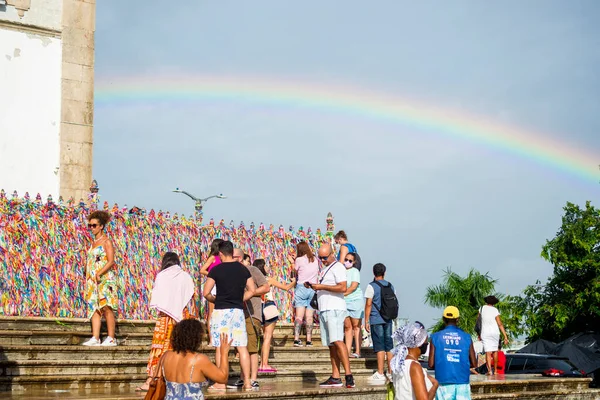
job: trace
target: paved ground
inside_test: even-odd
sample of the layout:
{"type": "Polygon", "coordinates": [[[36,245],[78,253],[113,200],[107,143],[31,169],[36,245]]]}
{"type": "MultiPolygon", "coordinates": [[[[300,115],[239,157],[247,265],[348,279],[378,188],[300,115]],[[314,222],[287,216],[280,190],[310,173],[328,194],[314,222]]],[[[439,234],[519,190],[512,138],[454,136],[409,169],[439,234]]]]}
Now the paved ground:
{"type": "MultiPolygon", "coordinates": [[[[381,393],[385,389],[381,386],[368,386],[365,380],[357,380],[357,388],[353,389],[338,388],[334,389],[320,389],[316,383],[290,382],[283,382],[263,383],[259,391],[243,392],[241,390],[229,389],[225,392],[206,392],[206,399],[226,399],[230,398],[259,399],[263,393],[277,394],[284,398],[289,398],[298,392],[304,392],[314,396],[335,391],[354,391],[363,393],[371,398],[378,397],[375,393],[381,393]]],[[[72,391],[49,391],[25,393],[15,393],[4,396],[8,393],[0,393],[1,398],[7,400],[43,400],[56,399],[79,400],[99,400],[103,399],[124,400],[136,400],[143,399],[144,394],[131,391],[119,391],[107,393],[95,393],[91,391],[83,392],[76,390],[72,391]]],[[[550,379],[537,375],[498,375],[494,376],[478,375],[471,375],[471,382],[483,385],[500,385],[504,382],[543,380],[550,379]]]]}

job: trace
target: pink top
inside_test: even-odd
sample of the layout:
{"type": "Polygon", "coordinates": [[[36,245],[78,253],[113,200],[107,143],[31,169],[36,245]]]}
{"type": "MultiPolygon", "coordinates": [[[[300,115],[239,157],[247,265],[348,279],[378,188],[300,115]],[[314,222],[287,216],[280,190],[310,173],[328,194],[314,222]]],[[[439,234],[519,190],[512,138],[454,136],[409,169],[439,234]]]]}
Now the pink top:
{"type": "Polygon", "coordinates": [[[215,266],[220,264],[221,262],[220,257],[218,255],[213,257],[215,258],[213,262],[213,263],[210,264],[207,270],[208,270],[209,273],[215,266]]]}
{"type": "Polygon", "coordinates": [[[308,255],[303,256],[295,259],[294,267],[298,274],[297,281],[297,285],[302,285],[304,282],[317,283],[319,267],[318,261],[316,257],[313,262],[309,262],[308,255]]]}

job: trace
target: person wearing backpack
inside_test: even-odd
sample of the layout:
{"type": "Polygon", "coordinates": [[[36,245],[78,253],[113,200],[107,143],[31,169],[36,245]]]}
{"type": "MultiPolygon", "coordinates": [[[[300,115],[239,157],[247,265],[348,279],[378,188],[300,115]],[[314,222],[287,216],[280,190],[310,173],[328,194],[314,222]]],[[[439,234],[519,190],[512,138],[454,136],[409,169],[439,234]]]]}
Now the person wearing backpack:
{"type": "Polygon", "coordinates": [[[361,270],[362,264],[360,256],[359,256],[356,248],[353,244],[349,243],[345,231],[341,230],[334,236],[335,243],[340,246],[339,253],[338,251],[337,259],[340,263],[344,263],[345,257],[350,253],[354,253],[355,257],[354,267],[359,271],[361,270]]]}
{"type": "Polygon", "coordinates": [[[374,279],[366,288],[364,296],[366,300],[365,309],[365,329],[372,334],[373,350],[376,354],[377,358],[377,370],[372,376],[368,378],[368,383],[373,385],[386,384],[386,376],[384,373],[384,364],[387,355],[388,375],[391,381],[391,370],[390,363],[393,356],[391,352],[393,347],[392,332],[392,321],[398,317],[398,302],[396,297],[395,290],[391,284],[385,280],[386,267],[383,263],[378,263],[373,266],[374,279]]]}

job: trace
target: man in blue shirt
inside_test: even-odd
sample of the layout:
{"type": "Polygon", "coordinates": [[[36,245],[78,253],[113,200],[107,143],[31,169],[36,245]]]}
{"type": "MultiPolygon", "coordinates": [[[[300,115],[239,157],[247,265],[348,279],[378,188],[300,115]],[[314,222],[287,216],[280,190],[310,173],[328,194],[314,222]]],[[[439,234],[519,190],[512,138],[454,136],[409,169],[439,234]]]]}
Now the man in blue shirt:
{"type": "Polygon", "coordinates": [[[386,321],[381,315],[379,311],[382,307],[381,292],[381,288],[377,283],[387,287],[390,283],[385,280],[386,265],[378,263],[373,266],[374,281],[367,286],[364,296],[366,298],[365,309],[365,329],[371,333],[373,344],[373,350],[376,354],[377,360],[377,371],[367,380],[370,385],[383,385],[387,382],[384,373],[385,359],[387,355],[388,372],[391,377],[391,369],[390,364],[393,356],[391,352],[393,347],[392,332],[392,321],[386,321]]]}
{"type": "Polygon", "coordinates": [[[432,335],[429,352],[429,369],[435,369],[435,377],[440,384],[436,395],[436,400],[471,400],[470,377],[470,368],[476,368],[476,357],[471,337],[457,326],[460,314],[458,308],[448,305],[443,312],[444,329],[432,335]]]}

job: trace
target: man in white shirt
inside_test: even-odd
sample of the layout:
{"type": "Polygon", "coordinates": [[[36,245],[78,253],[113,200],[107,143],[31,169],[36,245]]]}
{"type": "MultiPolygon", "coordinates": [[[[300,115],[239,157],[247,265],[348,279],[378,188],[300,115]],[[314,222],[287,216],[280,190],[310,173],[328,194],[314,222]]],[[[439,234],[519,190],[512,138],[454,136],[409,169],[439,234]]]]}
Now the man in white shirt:
{"type": "Polygon", "coordinates": [[[340,362],[342,363],[345,371],[346,388],[356,387],[351,372],[348,351],[344,341],[344,321],[348,314],[344,294],[347,288],[346,277],[346,268],[336,260],[332,245],[324,244],[319,248],[318,255],[323,265],[319,278],[319,284],[304,283],[306,287],[312,287],[317,293],[322,343],[329,348],[332,367],[332,376],[319,386],[324,387],[342,387],[343,385],[340,375],[340,362]]]}

